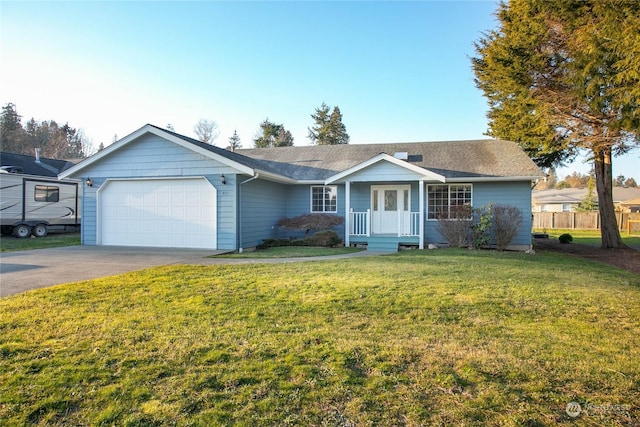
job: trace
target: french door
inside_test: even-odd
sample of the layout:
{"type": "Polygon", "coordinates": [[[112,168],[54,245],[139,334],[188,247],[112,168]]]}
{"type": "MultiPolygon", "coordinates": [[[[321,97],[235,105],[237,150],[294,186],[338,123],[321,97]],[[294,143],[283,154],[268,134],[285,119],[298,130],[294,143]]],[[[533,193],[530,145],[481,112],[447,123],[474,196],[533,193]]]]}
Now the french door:
{"type": "Polygon", "coordinates": [[[372,213],[371,232],[375,234],[388,234],[399,235],[403,230],[406,214],[410,213],[410,185],[380,185],[371,187],[371,211],[372,213]]]}

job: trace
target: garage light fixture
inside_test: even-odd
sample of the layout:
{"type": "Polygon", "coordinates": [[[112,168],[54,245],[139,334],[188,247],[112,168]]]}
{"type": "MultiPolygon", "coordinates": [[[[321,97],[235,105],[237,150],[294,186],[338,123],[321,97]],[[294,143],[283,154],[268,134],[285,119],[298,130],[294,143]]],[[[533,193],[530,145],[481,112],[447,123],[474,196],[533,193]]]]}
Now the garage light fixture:
{"type": "Polygon", "coordinates": [[[91,179],[89,178],[87,178],[85,182],[85,183],[88,187],[92,187],[93,183],[91,179]]]}
{"type": "Polygon", "coordinates": [[[226,182],[226,178],[224,174],[222,174],[221,177],[221,182],[224,186],[225,185],[227,181],[226,182]]]}

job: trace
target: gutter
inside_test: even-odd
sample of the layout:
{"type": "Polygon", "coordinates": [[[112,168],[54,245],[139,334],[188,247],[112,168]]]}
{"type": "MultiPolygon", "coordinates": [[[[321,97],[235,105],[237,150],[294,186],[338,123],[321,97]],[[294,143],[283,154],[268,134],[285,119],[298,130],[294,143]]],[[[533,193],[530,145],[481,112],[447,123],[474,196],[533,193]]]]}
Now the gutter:
{"type": "Polygon", "coordinates": [[[242,229],[243,231],[242,222],[242,185],[246,184],[259,178],[261,173],[256,173],[253,177],[240,183],[238,187],[238,213],[239,211],[238,220],[238,249],[239,253],[243,253],[242,240],[242,229]]]}

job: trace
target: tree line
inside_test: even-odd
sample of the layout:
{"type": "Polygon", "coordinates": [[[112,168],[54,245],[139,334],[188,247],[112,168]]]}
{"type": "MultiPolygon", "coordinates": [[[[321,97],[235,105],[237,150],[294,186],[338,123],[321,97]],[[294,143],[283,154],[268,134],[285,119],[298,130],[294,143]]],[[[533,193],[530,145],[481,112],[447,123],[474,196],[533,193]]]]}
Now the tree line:
{"type": "MultiPolygon", "coordinates": [[[[67,123],[61,125],[53,120],[37,121],[33,118],[23,124],[22,119],[13,103],[7,103],[2,109],[0,120],[0,147],[4,151],[20,154],[33,155],[35,148],[40,149],[40,154],[45,157],[64,159],[82,159],[91,154],[92,149],[91,144],[80,129],[73,128],[67,123]]],[[[313,144],[322,145],[346,144],[350,141],[342,120],[342,113],[337,105],[332,109],[323,102],[310,117],[315,121],[308,129],[308,137],[313,144]]],[[[273,122],[266,118],[260,125],[253,142],[255,148],[294,146],[294,139],[290,131],[281,124],[273,122]]],[[[216,121],[201,118],[192,129],[200,142],[213,144],[220,133],[216,121]]],[[[241,140],[236,129],[228,141],[227,149],[234,150],[241,147],[241,140]]],[[[104,143],[99,143],[98,151],[104,148],[104,143]]],[[[174,131],[173,126],[169,124],[166,129],[174,131]]]]}
{"type": "Polygon", "coordinates": [[[90,153],[91,145],[81,130],[71,127],[68,122],[62,125],[53,120],[36,121],[33,117],[24,124],[13,103],[7,103],[2,109],[0,117],[0,146],[3,151],[21,154],[34,155],[36,148],[40,150],[40,155],[50,158],[67,159],[79,159],[87,157],[90,153]]]}
{"type": "MultiPolygon", "coordinates": [[[[311,116],[314,122],[312,126],[308,128],[308,137],[313,145],[327,145],[348,144],[350,139],[342,119],[342,114],[338,106],[331,108],[323,102],[311,116]]],[[[268,117],[259,124],[259,129],[253,139],[254,148],[264,148],[294,146],[294,138],[289,130],[285,128],[284,124],[273,122],[268,117]]],[[[199,141],[213,145],[219,133],[216,121],[201,118],[196,124],[193,129],[199,141]]],[[[227,149],[233,150],[242,146],[236,129],[233,134],[229,139],[227,149]]]]}
{"type": "MultiPolygon", "coordinates": [[[[583,174],[578,172],[574,172],[570,175],[566,175],[564,179],[559,180],[554,170],[553,169],[548,172],[547,179],[543,182],[539,182],[536,186],[537,190],[570,188],[588,188],[590,181],[595,182],[595,177],[593,173],[587,174],[583,174]]],[[[626,177],[623,175],[619,175],[614,178],[613,183],[613,187],[638,187],[637,183],[633,177],[626,177]]]]}

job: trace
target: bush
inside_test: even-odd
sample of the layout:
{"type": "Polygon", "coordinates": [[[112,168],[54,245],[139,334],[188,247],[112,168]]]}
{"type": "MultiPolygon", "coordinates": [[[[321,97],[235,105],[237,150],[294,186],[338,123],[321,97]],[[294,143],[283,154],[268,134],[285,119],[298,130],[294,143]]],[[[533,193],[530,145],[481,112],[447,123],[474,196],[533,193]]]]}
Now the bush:
{"type": "Polygon", "coordinates": [[[315,233],[312,237],[303,240],[309,240],[309,244],[305,246],[332,247],[342,242],[337,233],[331,230],[325,230],[315,233]]]}
{"type": "Polygon", "coordinates": [[[560,243],[565,244],[570,243],[573,241],[573,237],[570,234],[566,233],[561,235],[560,235],[558,239],[560,243]]]}
{"type": "Polygon", "coordinates": [[[307,234],[311,230],[321,230],[328,229],[335,226],[342,225],[345,219],[341,216],[331,214],[315,213],[310,213],[292,218],[281,218],[276,224],[277,226],[286,228],[290,230],[303,231],[307,234]]]}
{"type": "Polygon", "coordinates": [[[519,230],[523,220],[522,212],[516,206],[508,205],[493,205],[492,209],[493,215],[493,223],[497,249],[501,251],[506,249],[507,247],[515,237],[519,230]]]}
{"type": "Polygon", "coordinates": [[[306,246],[329,247],[335,246],[341,242],[341,240],[336,232],[329,230],[316,232],[313,236],[303,239],[294,240],[284,239],[265,239],[262,244],[258,245],[256,249],[265,249],[273,247],[296,246],[306,246]]]}
{"type": "Polygon", "coordinates": [[[437,230],[444,239],[448,242],[451,247],[464,247],[468,246],[472,231],[473,219],[472,221],[473,211],[470,206],[452,206],[451,211],[450,218],[438,218],[437,230]]]}
{"type": "Polygon", "coordinates": [[[469,247],[480,248],[486,245],[490,238],[489,232],[491,225],[491,210],[484,207],[476,209],[466,205],[460,206],[451,206],[450,218],[438,218],[437,230],[447,241],[451,247],[469,247]]]}

